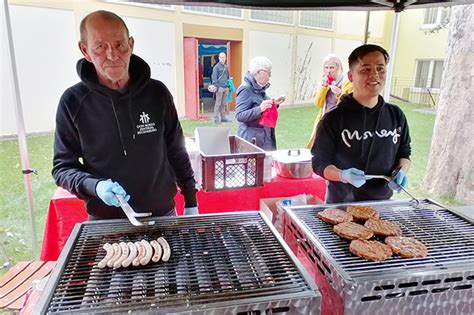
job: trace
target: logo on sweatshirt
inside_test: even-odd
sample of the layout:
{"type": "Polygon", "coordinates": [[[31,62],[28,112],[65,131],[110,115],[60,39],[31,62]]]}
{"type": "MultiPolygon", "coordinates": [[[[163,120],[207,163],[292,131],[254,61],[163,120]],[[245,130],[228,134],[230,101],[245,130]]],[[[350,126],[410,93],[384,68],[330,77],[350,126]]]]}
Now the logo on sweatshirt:
{"type": "MultiPolygon", "coordinates": [[[[371,131],[365,131],[361,134],[356,130],[352,132],[347,129],[341,131],[341,136],[346,146],[350,148],[351,146],[351,141],[362,141],[375,136],[371,131]]],[[[400,128],[396,128],[392,131],[383,129],[374,132],[376,137],[383,138],[391,137],[394,144],[397,144],[401,132],[400,128]]]]}
{"type": "Polygon", "coordinates": [[[148,114],[144,112],[142,112],[139,117],[139,119],[142,124],[139,124],[136,126],[137,130],[137,135],[145,134],[155,132],[158,130],[155,128],[155,124],[154,122],[150,122],[150,118],[148,114]]]}

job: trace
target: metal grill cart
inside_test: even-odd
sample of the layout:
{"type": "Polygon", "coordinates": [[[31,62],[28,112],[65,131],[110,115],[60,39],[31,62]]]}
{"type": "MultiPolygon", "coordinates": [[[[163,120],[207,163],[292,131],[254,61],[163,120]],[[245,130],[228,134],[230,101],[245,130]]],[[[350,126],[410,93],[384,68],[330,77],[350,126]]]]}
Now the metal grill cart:
{"type": "Polygon", "coordinates": [[[474,314],[474,225],[472,220],[456,212],[427,199],[419,199],[420,203],[419,207],[414,207],[409,200],[356,203],[351,204],[365,205],[373,207],[380,213],[381,218],[395,221],[401,226],[404,236],[413,237],[423,242],[428,247],[428,256],[424,258],[402,258],[396,255],[382,262],[370,262],[349,253],[349,241],[343,239],[334,233],[331,225],[322,221],[316,217],[317,213],[329,207],[345,208],[350,204],[289,207],[285,209],[284,226],[284,238],[316,282],[322,294],[321,314],[474,314]]]}
{"type": "Polygon", "coordinates": [[[77,224],[59,258],[58,263],[40,299],[37,309],[39,314],[102,313],[123,314],[127,313],[166,314],[175,313],[198,314],[319,314],[321,297],[315,284],[269,221],[258,212],[248,212],[180,217],[167,217],[153,218],[155,225],[136,227],[124,220],[95,221],[77,224]],[[168,241],[172,252],[169,262],[150,263],[144,266],[115,269],[98,269],[97,264],[105,255],[102,244],[126,241],[151,240],[162,236],[168,241]]]}

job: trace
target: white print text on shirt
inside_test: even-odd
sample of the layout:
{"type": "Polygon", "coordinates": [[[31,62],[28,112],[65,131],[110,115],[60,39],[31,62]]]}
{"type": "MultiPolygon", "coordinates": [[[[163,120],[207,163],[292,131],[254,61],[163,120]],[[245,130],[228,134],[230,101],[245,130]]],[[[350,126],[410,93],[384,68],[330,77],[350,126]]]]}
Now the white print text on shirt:
{"type": "MultiPolygon", "coordinates": [[[[365,140],[374,136],[372,132],[370,131],[366,131],[361,134],[360,136],[358,130],[356,130],[351,133],[348,129],[344,129],[341,133],[341,136],[343,140],[347,147],[351,147],[350,141],[352,140],[361,141],[365,140]]],[[[392,140],[395,145],[398,141],[399,136],[400,138],[399,130],[398,132],[396,127],[393,131],[387,131],[386,129],[382,129],[378,131],[375,131],[375,135],[379,137],[379,138],[383,138],[392,137],[392,140]]]]}

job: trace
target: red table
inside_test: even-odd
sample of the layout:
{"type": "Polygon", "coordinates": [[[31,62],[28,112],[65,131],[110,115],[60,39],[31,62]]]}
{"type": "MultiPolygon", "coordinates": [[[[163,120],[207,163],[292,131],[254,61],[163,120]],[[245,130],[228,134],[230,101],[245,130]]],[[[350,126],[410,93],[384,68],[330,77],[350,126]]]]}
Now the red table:
{"type": "MultiPolygon", "coordinates": [[[[200,189],[197,193],[200,214],[253,210],[259,210],[259,203],[261,198],[268,198],[287,197],[302,194],[312,194],[324,200],[326,188],[325,180],[317,175],[313,175],[313,177],[304,179],[287,179],[276,176],[269,182],[265,182],[263,187],[259,187],[233,190],[212,192],[205,192],[200,189]]],[[[56,261],[67,240],[75,224],[86,221],[87,215],[83,201],[61,188],[57,188],[50,202],[47,215],[40,259],[46,261],[56,261]]],[[[176,208],[178,215],[183,215],[184,199],[179,193],[175,196],[176,208]]]]}

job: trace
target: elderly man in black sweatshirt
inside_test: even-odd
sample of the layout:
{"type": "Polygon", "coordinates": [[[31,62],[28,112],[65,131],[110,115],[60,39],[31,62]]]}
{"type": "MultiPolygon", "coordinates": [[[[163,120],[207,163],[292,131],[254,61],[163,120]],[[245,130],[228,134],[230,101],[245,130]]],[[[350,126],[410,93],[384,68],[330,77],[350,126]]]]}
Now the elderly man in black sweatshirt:
{"type": "Polygon", "coordinates": [[[97,11],[89,14],[82,21],[80,27],[81,39],[78,45],[84,57],[77,62],[77,72],[82,81],[67,89],[61,97],[57,112],[52,175],[58,185],[68,190],[85,201],[90,220],[120,218],[125,217],[116,195],[121,195],[128,200],[136,212],[152,212],[154,216],[176,215],[174,197],[177,191],[176,183],[180,188],[185,200],[185,214],[197,214],[195,180],[184,142],[183,134],[171,94],[163,83],[150,77],[150,68],[144,60],[132,54],[134,42],[123,20],[112,12],[97,11]]]}
{"type": "Polygon", "coordinates": [[[344,95],[336,109],[326,114],[317,129],[316,140],[312,148],[313,157],[312,161],[314,172],[328,180],[326,203],[332,203],[389,199],[393,194],[392,190],[400,191],[400,186],[406,187],[408,181],[406,175],[411,163],[410,158],[411,151],[409,131],[407,121],[405,116],[399,107],[385,102],[383,97],[379,95],[383,90],[385,82],[386,68],[390,56],[382,47],[375,45],[364,45],[355,49],[349,57],[349,68],[348,77],[353,83],[354,90],[352,94],[344,95]],[[366,181],[365,174],[390,176],[397,167],[401,169],[389,185],[384,179],[373,179],[366,181]]]}

